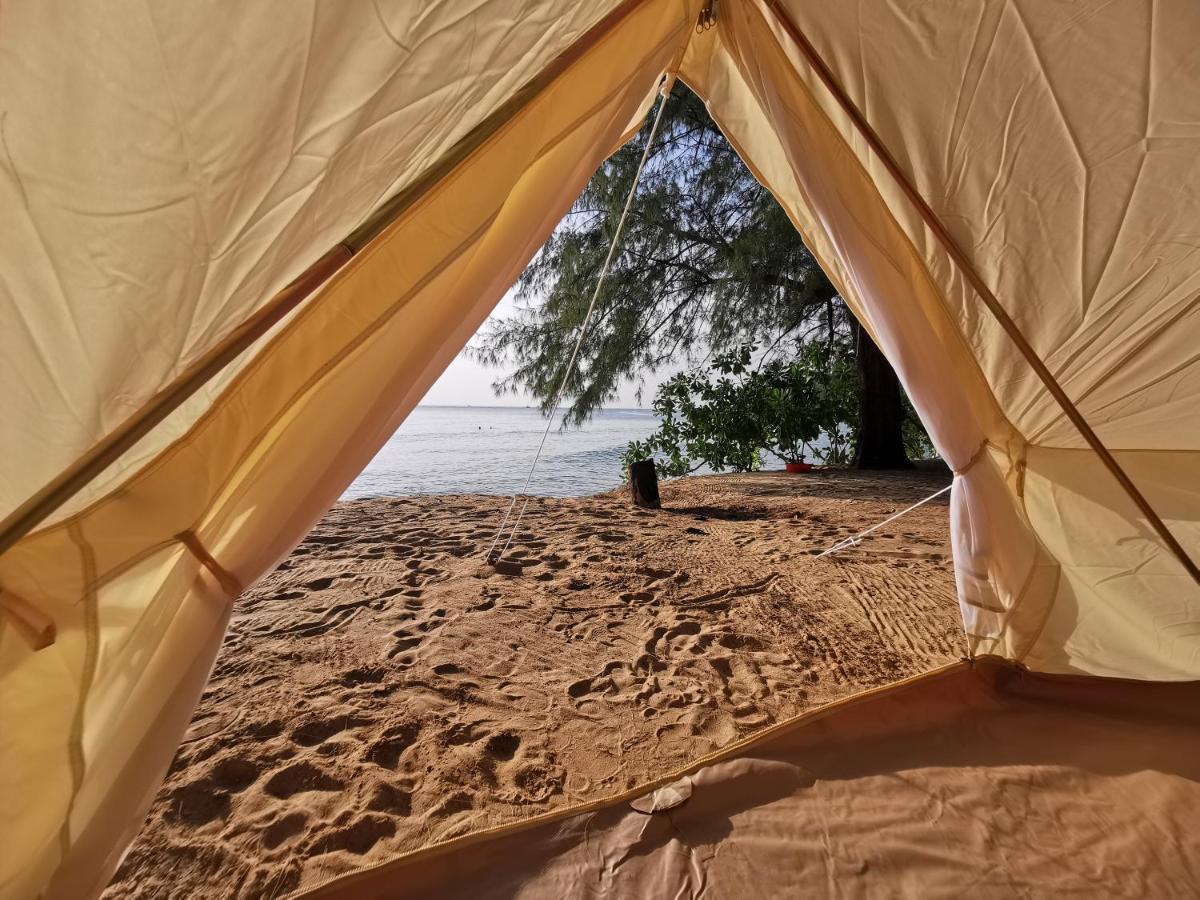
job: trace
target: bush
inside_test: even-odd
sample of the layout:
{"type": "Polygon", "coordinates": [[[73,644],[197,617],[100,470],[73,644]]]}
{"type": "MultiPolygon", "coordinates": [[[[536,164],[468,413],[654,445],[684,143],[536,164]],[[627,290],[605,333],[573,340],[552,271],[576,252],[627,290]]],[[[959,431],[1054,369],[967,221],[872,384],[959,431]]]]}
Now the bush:
{"type": "Polygon", "coordinates": [[[677,375],[660,385],[653,407],[662,419],[659,428],[644,441],[631,441],[623,457],[626,464],[653,456],[662,475],[669,477],[685,475],[705,463],[715,471],[753,471],[761,468],[763,451],[785,462],[799,462],[808,457],[827,463],[846,463],[854,434],[850,425],[857,417],[857,383],[852,354],[837,341],[802,344],[796,359],[773,359],[754,365],[755,344],[747,344],[715,357],[708,367],[677,375]]]}

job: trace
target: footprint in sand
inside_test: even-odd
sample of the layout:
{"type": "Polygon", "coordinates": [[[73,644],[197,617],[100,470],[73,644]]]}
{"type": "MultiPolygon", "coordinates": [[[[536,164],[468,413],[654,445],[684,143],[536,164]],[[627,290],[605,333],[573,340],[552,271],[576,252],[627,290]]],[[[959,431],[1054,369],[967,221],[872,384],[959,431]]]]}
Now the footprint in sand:
{"type": "Polygon", "coordinates": [[[351,688],[360,686],[377,684],[384,680],[387,674],[387,670],[381,667],[368,667],[364,666],[348,670],[342,674],[339,680],[343,686],[351,688]]]}
{"type": "Polygon", "coordinates": [[[304,746],[314,746],[323,742],[330,737],[343,731],[372,724],[372,719],[348,715],[313,720],[302,725],[291,733],[291,742],[304,746]]]}
{"type": "Polygon", "coordinates": [[[170,793],[169,802],[163,816],[167,822],[193,827],[199,827],[217,820],[224,820],[230,813],[231,803],[229,793],[218,788],[208,778],[204,778],[181,786],[170,793]]]}
{"type": "Polygon", "coordinates": [[[308,822],[308,815],[300,811],[292,812],[273,822],[262,832],[261,841],[264,847],[268,849],[275,849],[286,843],[290,842],[301,834],[308,822]]]}
{"type": "Polygon", "coordinates": [[[391,726],[384,730],[381,737],[370,746],[365,755],[366,760],[388,769],[394,769],[405,751],[415,743],[420,731],[419,723],[404,722],[398,725],[391,726]]]}
{"type": "Polygon", "coordinates": [[[209,777],[214,784],[232,793],[238,793],[246,789],[256,781],[262,772],[262,767],[253,761],[238,757],[228,757],[216,762],[210,772],[209,777]]]}
{"type": "Polygon", "coordinates": [[[387,813],[401,817],[407,817],[411,815],[412,809],[412,796],[411,792],[387,783],[377,785],[366,806],[370,810],[387,813]]]}
{"type": "Polygon", "coordinates": [[[344,825],[324,834],[310,845],[309,852],[312,856],[338,851],[345,851],[355,855],[362,855],[369,851],[382,839],[393,837],[396,832],[395,822],[391,817],[375,814],[366,814],[344,825]]]}
{"type": "Polygon", "coordinates": [[[520,767],[512,776],[512,782],[518,791],[517,797],[513,798],[526,803],[541,803],[562,792],[566,777],[566,771],[558,766],[539,763],[529,763],[520,767]]]}
{"type": "Polygon", "coordinates": [[[503,732],[491,736],[485,744],[485,750],[492,758],[502,761],[512,760],[520,747],[520,738],[515,734],[508,732],[503,732]]]}
{"type": "Polygon", "coordinates": [[[399,638],[388,651],[387,658],[394,658],[406,651],[411,650],[417,647],[423,642],[424,637],[414,636],[406,629],[401,629],[393,632],[393,637],[399,638]]]}
{"type": "Polygon", "coordinates": [[[297,794],[313,791],[331,792],[340,790],[346,786],[341,780],[332,776],[318,768],[310,762],[302,760],[277,771],[264,784],[264,789],[267,794],[280,799],[287,799],[297,794]]]}

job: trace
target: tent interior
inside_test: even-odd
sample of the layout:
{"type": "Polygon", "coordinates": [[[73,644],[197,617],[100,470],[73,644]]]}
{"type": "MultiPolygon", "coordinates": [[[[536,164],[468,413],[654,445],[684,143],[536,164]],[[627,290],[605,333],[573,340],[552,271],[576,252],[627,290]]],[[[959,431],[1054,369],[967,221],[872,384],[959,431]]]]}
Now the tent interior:
{"type": "Polygon", "coordinates": [[[806,715],[644,787],[661,789],[631,810],[629,797],[447,842],[313,889],[326,895],[706,895],[889,892],[1194,894],[1197,853],[1196,679],[1200,679],[1200,376],[1200,9],[1187,1],[818,4],[809,0],[637,0],[307,5],[271,1],[219,16],[201,5],[12,3],[0,34],[0,192],[6,212],[0,267],[0,382],[5,386],[0,541],[0,891],[4,896],[91,897],[103,889],[137,830],[197,705],[238,595],[286,557],[390,436],[507,290],[604,159],[638,130],[665,76],[695,90],[750,170],[777,198],[840,293],[892,363],[954,478],[950,532],[969,660],[806,715]]]}

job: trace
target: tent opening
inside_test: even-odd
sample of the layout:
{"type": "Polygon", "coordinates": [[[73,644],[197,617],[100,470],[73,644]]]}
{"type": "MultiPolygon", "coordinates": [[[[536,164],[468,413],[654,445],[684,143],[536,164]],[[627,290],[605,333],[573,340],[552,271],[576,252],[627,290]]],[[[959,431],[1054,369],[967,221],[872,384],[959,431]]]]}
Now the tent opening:
{"type": "MultiPolygon", "coordinates": [[[[552,295],[509,314],[551,330],[542,309],[597,277],[594,264],[578,282],[548,283],[548,257],[607,234],[635,176],[627,163],[647,155],[646,179],[632,201],[629,243],[614,250],[612,295],[597,295],[595,330],[581,336],[580,374],[566,368],[574,334],[545,347],[544,367],[572,389],[546,398],[548,410],[417,407],[347,493],[279,567],[239,600],[214,670],[170,772],[108,893],[198,891],[216,865],[234,894],[250,896],[298,890],[464,833],[477,832],[613,797],[695,763],[806,711],[954,661],[964,650],[951,566],[945,498],[827,561],[814,556],[950,483],[940,460],[895,471],[854,471],[849,451],[814,440],[834,463],[794,476],[765,451],[752,472],[700,475],[663,483],[662,510],[634,509],[623,481],[622,443],[645,439],[659,421],[648,413],[603,412],[581,428],[549,432],[542,469],[526,475],[545,417],[557,426],[603,374],[598,365],[653,290],[703,266],[715,282],[754,251],[719,258],[722,244],[794,241],[761,259],[773,276],[706,294],[692,283],[696,345],[735,341],[704,323],[740,315],[763,336],[755,365],[801,354],[813,340],[852,353],[850,317],[784,214],[729,147],[696,96],[679,84],[657,148],[645,147],[653,109],[640,133],[593,177],[521,283],[552,295]],[[505,577],[484,565],[498,534],[522,577],[505,577]],[[461,470],[481,473],[482,494],[437,492],[461,470]],[[527,503],[505,534],[506,493],[527,503]],[[653,213],[675,197],[674,233],[653,213]],[[684,241],[707,240],[710,249],[683,254],[684,241]],[[702,196],[689,196],[696,183],[718,179],[702,196]],[[575,472],[581,454],[604,461],[575,472]],[[703,170],[699,178],[679,171],[685,163],[703,170]]],[[[482,327],[480,341],[508,340],[501,321],[482,327]]],[[[582,317],[584,296],[562,318],[582,317]]],[[[639,316],[648,323],[664,310],[650,307],[639,316]]]]}

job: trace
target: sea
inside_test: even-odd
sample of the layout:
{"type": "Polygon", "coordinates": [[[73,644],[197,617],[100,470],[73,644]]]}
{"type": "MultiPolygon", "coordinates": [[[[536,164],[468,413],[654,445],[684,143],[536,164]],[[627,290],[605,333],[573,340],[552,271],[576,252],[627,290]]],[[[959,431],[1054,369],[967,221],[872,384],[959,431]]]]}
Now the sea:
{"type": "MultiPolygon", "coordinates": [[[[343,494],[342,499],[436,493],[473,493],[507,495],[522,491],[547,420],[537,408],[470,406],[423,406],[418,406],[343,494]]],[[[625,479],[621,457],[629,441],[647,438],[659,424],[652,410],[606,409],[598,412],[582,427],[559,430],[560,412],[549,434],[528,489],[528,494],[560,497],[589,495],[619,487],[625,479]]]]}

